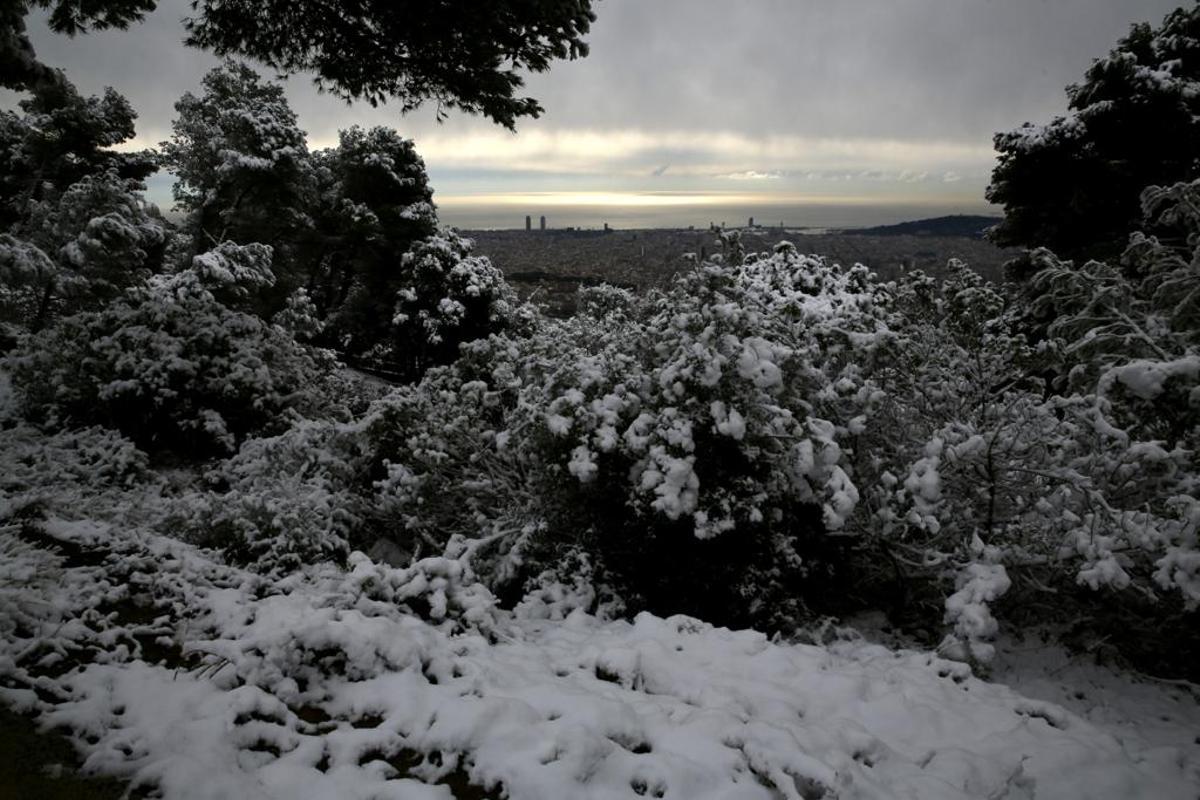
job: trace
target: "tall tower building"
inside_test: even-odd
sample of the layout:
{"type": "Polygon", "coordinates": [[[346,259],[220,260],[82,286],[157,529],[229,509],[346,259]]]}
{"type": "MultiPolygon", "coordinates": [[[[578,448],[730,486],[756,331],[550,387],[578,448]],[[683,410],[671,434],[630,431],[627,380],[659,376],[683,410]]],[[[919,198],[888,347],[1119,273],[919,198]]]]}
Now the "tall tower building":
{"type": "Polygon", "coordinates": [[[546,218],[544,214],[540,218],[540,230],[545,232],[546,228],[546,218]]]}
{"type": "Polygon", "coordinates": [[[530,215],[526,215],[525,220],[525,229],[528,233],[532,228],[532,220],[530,215]]]}

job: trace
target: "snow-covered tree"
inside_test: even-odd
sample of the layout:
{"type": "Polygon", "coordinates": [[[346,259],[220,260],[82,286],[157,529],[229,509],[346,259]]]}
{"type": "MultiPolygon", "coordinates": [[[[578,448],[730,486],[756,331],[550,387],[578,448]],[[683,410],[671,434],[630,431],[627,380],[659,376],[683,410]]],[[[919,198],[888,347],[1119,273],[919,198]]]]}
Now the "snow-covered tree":
{"type": "Polygon", "coordinates": [[[1124,240],[1140,223],[1139,195],[1145,186],[1200,177],[1200,20],[1200,4],[1170,13],[1157,28],[1145,23],[1136,25],[1109,55],[1092,63],[1082,83],[1068,87],[1069,112],[1045,125],[1028,124],[994,138],[999,157],[987,195],[989,200],[1005,207],[1005,218],[993,234],[998,244],[1048,248],[1070,258],[1115,257],[1123,248],[1124,240]]]}
{"type": "Polygon", "coordinates": [[[284,287],[289,290],[300,284],[293,274],[293,246],[310,222],[304,209],[313,186],[306,139],[280,85],[262,79],[253,69],[241,63],[227,61],[203,77],[203,95],[186,94],[177,102],[172,139],[162,143],[162,164],[176,176],[175,197],[179,206],[190,214],[187,224],[199,251],[226,240],[245,245],[256,242],[275,246],[275,267],[284,287]]]}
{"type": "Polygon", "coordinates": [[[269,247],[226,244],[196,258],[191,267],[175,274],[158,275],[101,310],[67,317],[29,339],[6,361],[22,410],[29,419],[51,428],[98,424],[121,430],[145,448],[174,448],[179,454],[200,455],[231,450],[248,434],[285,426],[290,409],[300,408],[319,391],[320,380],[331,364],[322,353],[296,343],[290,332],[220,303],[217,297],[244,297],[263,283],[274,281],[269,268],[269,247]]]}
{"type": "Polygon", "coordinates": [[[315,228],[303,245],[308,290],[322,315],[334,317],[330,336],[341,347],[354,351],[365,350],[388,336],[397,291],[403,280],[402,259],[413,243],[436,232],[437,220],[425,168],[412,143],[390,128],[351,128],[340,132],[338,147],[317,153],[314,158],[318,190],[309,211],[315,228]]]}
{"type": "Polygon", "coordinates": [[[100,97],[83,97],[68,83],[52,92],[40,91],[19,101],[22,112],[0,111],[0,229],[8,230],[26,221],[37,203],[53,203],[71,186],[87,177],[113,172],[121,179],[140,181],[156,169],[152,158],[145,152],[116,152],[110,148],[133,138],[136,114],[126,99],[110,88],[100,97]]]}
{"type": "Polygon", "coordinates": [[[168,227],[141,198],[142,180],[156,169],[152,152],[118,152],[111,148],[133,138],[135,114],[127,100],[110,88],[100,97],[82,97],[62,74],[38,66],[31,50],[16,54],[4,50],[21,44],[6,38],[5,24],[23,26],[24,5],[0,13],[0,62],[26,59],[28,69],[8,84],[29,92],[18,104],[20,111],[0,111],[0,324],[39,328],[55,313],[79,310],[143,278],[160,265],[168,227]]]}
{"type": "Polygon", "coordinates": [[[0,234],[0,280],[6,291],[3,304],[5,318],[38,331],[54,314],[67,314],[94,307],[161,270],[169,232],[167,223],[141,199],[139,182],[121,179],[115,170],[83,178],[52,200],[33,202],[24,222],[14,228],[18,235],[0,234]]]}
{"type": "Polygon", "coordinates": [[[387,127],[342,130],[338,147],[311,155],[281,86],[263,79],[247,65],[228,61],[204,77],[204,96],[185,95],[178,103],[173,139],[163,144],[164,164],[178,176],[176,199],[191,215],[188,224],[198,249],[208,248],[209,242],[268,243],[273,249],[277,288],[262,296],[258,311],[268,317],[283,307],[286,296],[303,287],[320,316],[329,322],[325,340],[357,354],[388,338],[397,293],[404,281],[403,257],[413,243],[435,232],[438,223],[424,166],[411,142],[387,127]]]}

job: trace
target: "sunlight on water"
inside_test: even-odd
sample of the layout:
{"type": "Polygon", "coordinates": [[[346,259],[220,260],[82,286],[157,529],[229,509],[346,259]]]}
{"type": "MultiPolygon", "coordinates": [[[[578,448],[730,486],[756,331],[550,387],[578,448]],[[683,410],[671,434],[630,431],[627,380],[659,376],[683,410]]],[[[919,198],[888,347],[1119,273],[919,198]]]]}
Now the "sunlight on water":
{"type": "Polygon", "coordinates": [[[998,214],[998,210],[982,202],[938,203],[889,203],[851,198],[811,198],[782,200],[777,196],[744,194],[597,193],[526,193],[502,195],[434,196],[444,223],[464,229],[523,229],[527,214],[535,230],[544,214],[549,229],[578,228],[603,228],[606,223],[613,228],[707,228],[711,223],[731,227],[746,225],[752,217],[759,226],[796,228],[848,228],[890,224],[917,219],[956,214],[998,214]]]}

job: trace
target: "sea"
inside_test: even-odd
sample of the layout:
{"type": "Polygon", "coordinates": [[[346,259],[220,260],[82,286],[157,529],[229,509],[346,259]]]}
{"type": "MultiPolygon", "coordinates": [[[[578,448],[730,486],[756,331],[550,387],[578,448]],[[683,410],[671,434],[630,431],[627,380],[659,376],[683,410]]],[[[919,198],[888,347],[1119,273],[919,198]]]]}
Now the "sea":
{"type": "MultiPolygon", "coordinates": [[[[775,203],[760,200],[745,204],[728,203],[633,205],[556,204],[539,207],[535,199],[528,204],[449,201],[441,203],[435,191],[434,199],[442,224],[469,230],[524,229],[527,214],[536,230],[544,214],[547,227],[553,229],[603,229],[606,224],[613,229],[707,229],[714,224],[732,228],[747,225],[751,219],[759,226],[818,232],[823,230],[869,227],[957,214],[1001,216],[1002,210],[983,201],[927,202],[845,201],[841,202],[775,203]]],[[[177,218],[171,193],[174,176],[160,172],[147,180],[147,197],[170,218],[177,218]]]]}
{"type": "Polygon", "coordinates": [[[981,201],[977,204],[875,204],[865,203],[782,205],[758,204],[745,206],[693,205],[636,207],[573,205],[557,205],[551,208],[451,204],[439,206],[439,217],[444,224],[467,230],[524,229],[526,215],[530,216],[533,229],[538,229],[543,215],[548,229],[603,229],[606,224],[613,229],[709,228],[713,224],[728,227],[740,227],[751,223],[765,227],[823,230],[869,227],[949,215],[1001,215],[1001,209],[981,201]]]}

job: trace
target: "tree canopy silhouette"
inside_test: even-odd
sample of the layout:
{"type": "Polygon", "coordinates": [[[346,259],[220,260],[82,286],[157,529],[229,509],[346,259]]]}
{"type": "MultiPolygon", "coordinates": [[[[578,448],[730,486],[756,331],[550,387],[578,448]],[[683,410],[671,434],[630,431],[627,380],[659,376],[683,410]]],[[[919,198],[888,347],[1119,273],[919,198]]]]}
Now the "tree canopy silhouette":
{"type": "MultiPolygon", "coordinates": [[[[364,100],[373,104],[397,99],[406,112],[430,100],[437,103],[439,116],[449,107],[484,116],[512,130],[522,117],[537,117],[544,110],[534,98],[518,96],[524,84],[522,73],[547,71],[553,61],[587,55],[584,39],[595,17],[588,0],[358,0],[349,3],[326,0],[192,0],[193,15],[185,20],[188,44],[212,50],[219,55],[249,57],[284,73],[312,72],[319,87],[348,100],[364,100]]],[[[154,10],[157,0],[0,0],[0,86],[29,91],[41,84],[63,81],[61,73],[37,61],[24,20],[35,7],[49,10],[48,25],[56,32],[73,35],[95,29],[124,28],[154,10]]]]}
{"type": "Polygon", "coordinates": [[[994,138],[999,157],[986,198],[1004,207],[1007,218],[992,231],[993,240],[1004,246],[1047,247],[1070,258],[1102,258],[1118,255],[1141,220],[1140,194],[1146,187],[1200,178],[1200,4],[1179,9],[1168,15],[1157,29],[1146,23],[1135,25],[1108,55],[1092,63],[1082,83],[1067,87],[1068,113],[1043,126],[1028,124],[994,138]]]}

